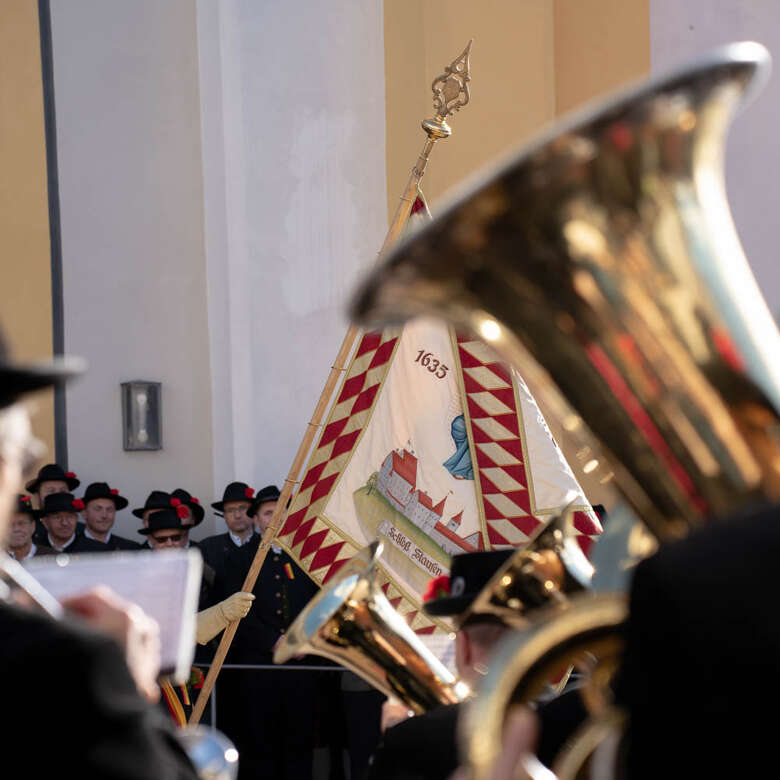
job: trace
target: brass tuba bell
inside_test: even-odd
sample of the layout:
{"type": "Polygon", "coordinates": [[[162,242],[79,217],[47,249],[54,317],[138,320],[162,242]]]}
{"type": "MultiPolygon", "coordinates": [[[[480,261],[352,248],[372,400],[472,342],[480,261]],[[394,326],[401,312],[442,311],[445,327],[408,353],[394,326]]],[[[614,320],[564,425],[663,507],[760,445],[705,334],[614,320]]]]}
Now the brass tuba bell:
{"type": "Polygon", "coordinates": [[[422,642],[388,601],[375,581],[376,566],[383,545],[375,540],[346,563],[334,578],[311,600],[289,628],[274,654],[274,663],[281,663],[295,657],[310,653],[326,657],[349,668],[383,693],[398,698],[418,715],[440,705],[458,703],[471,694],[468,686],[454,677],[450,672],[422,642]]]}
{"type": "MultiPolygon", "coordinates": [[[[714,518],[729,517],[750,506],[780,501],[780,336],[742,252],[725,197],[722,160],[726,133],[734,112],[769,76],[769,55],[761,45],[747,41],[721,48],[691,66],[648,80],[558,124],[467,187],[435,220],[393,248],[357,291],[350,311],[358,323],[374,326],[396,323],[417,315],[438,315],[482,337],[519,371],[546,417],[556,426],[563,450],[577,453],[570,463],[592,502],[604,503],[610,516],[643,523],[660,542],[679,537],[714,518]]],[[[573,598],[526,635],[516,654],[539,632],[558,638],[538,651],[561,659],[558,646],[587,646],[588,613],[595,628],[620,625],[620,600],[600,612],[586,596],[573,598]]],[[[479,756],[476,775],[480,776],[500,743],[501,710],[494,720],[491,748],[479,756]]],[[[505,677],[496,669],[503,687],[524,688],[523,682],[505,677]]]]}

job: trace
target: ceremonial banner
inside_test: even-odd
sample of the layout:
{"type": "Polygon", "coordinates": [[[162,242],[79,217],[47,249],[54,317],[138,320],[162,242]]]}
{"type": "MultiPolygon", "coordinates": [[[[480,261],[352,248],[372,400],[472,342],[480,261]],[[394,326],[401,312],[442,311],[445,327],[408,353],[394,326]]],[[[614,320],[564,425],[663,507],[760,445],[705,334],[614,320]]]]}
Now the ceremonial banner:
{"type": "MultiPolygon", "coordinates": [[[[326,583],[345,562],[376,537],[383,542],[380,581],[389,600],[419,634],[448,629],[420,612],[420,600],[430,578],[448,573],[452,554],[527,544],[567,502],[572,490],[575,495],[574,531],[585,552],[602,528],[519,374],[502,364],[483,342],[459,335],[440,321],[420,318],[402,328],[362,334],[277,539],[318,584],[326,583]]],[[[412,213],[428,214],[423,200],[418,197],[412,213]]]]}

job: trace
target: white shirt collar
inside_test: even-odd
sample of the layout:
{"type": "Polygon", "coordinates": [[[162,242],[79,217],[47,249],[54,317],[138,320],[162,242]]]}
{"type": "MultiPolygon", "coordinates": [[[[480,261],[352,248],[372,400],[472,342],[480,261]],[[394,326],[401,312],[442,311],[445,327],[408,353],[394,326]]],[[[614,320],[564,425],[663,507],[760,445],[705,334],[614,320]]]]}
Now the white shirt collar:
{"type": "MultiPolygon", "coordinates": [[[[83,532],[84,536],[92,540],[97,541],[101,541],[91,534],[88,528],[85,525],[83,532]]],[[[107,544],[111,537],[111,530],[109,530],[106,536],[105,541],[101,542],[107,544]]]]}
{"type": "Polygon", "coordinates": [[[57,546],[53,541],[50,535],[47,533],[49,543],[52,548],[58,552],[61,552],[73,542],[76,537],[75,533],[61,546],[57,546]]]}
{"type": "Polygon", "coordinates": [[[228,533],[233,543],[238,547],[242,546],[250,541],[254,535],[254,532],[249,535],[244,539],[242,539],[231,531],[229,529],[228,533]]]}
{"type": "MultiPolygon", "coordinates": [[[[29,552],[20,560],[25,560],[34,556],[37,550],[37,545],[33,542],[31,542],[31,546],[29,552]]],[[[14,552],[9,549],[8,552],[10,556],[16,559],[14,552]]]]}

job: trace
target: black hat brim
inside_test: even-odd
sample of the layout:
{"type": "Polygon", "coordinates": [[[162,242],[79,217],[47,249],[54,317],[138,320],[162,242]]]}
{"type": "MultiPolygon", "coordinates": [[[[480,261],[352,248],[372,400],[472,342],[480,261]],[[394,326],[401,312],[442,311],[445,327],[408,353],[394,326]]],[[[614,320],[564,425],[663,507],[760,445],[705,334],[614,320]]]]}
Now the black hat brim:
{"type": "Polygon", "coordinates": [[[59,357],[49,361],[31,364],[19,364],[4,362],[0,362],[0,407],[5,407],[16,401],[23,395],[56,385],[62,384],[71,378],[82,374],[86,369],[86,363],[82,359],[73,357],[59,357]]]}
{"type": "Polygon", "coordinates": [[[425,614],[437,617],[455,616],[465,611],[472,603],[477,594],[472,595],[452,596],[442,597],[430,600],[422,604],[422,609],[425,614]]]}
{"type": "Polygon", "coordinates": [[[63,475],[62,477],[46,478],[42,479],[38,477],[25,484],[25,489],[32,494],[37,492],[41,483],[51,481],[64,481],[68,486],[68,491],[71,492],[77,488],[81,484],[80,480],[74,477],[70,477],[63,475]]]}

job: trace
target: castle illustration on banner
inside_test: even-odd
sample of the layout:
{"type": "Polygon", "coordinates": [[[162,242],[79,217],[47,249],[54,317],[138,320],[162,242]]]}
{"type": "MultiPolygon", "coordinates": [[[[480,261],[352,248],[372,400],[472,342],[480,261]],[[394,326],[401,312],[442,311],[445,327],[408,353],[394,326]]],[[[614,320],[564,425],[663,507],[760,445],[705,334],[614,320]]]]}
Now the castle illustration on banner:
{"type": "Polygon", "coordinates": [[[480,535],[477,531],[465,538],[459,535],[462,514],[462,510],[445,522],[443,515],[446,497],[435,503],[428,494],[417,487],[417,457],[407,449],[398,449],[389,453],[383,462],[376,479],[376,490],[389,502],[392,507],[426,535],[449,555],[476,551],[480,544],[480,535]]]}

